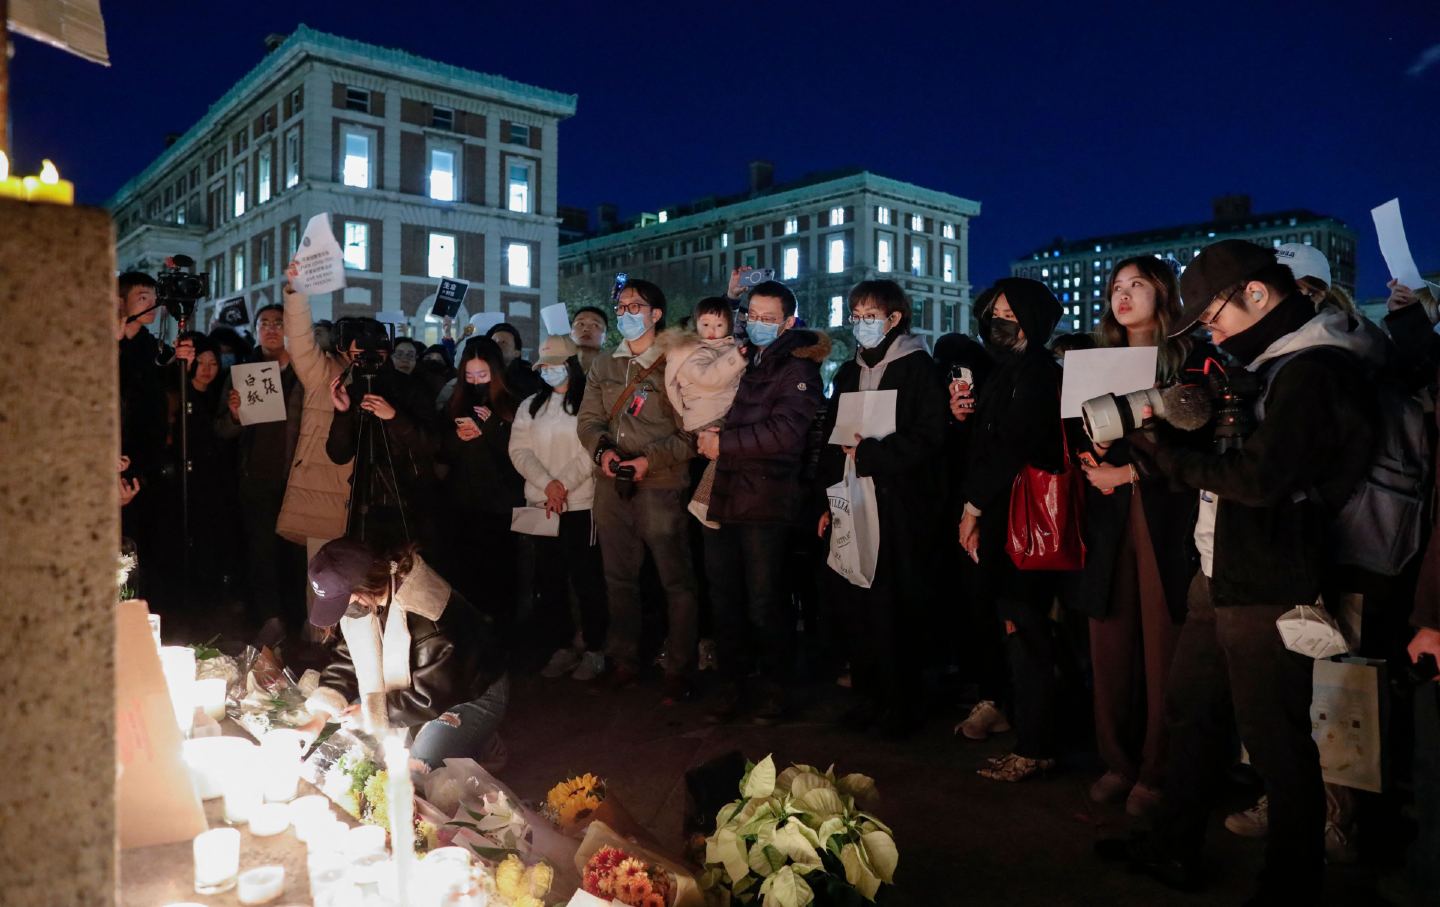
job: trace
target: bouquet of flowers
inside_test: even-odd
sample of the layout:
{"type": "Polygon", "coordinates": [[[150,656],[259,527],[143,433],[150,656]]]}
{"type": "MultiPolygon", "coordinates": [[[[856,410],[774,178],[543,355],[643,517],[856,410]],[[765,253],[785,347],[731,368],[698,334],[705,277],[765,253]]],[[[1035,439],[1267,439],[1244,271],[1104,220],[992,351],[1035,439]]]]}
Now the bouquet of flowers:
{"type": "Polygon", "coordinates": [[[671,873],[661,866],[632,856],[619,848],[608,846],[597,850],[586,863],[582,883],[583,891],[593,895],[609,898],[632,907],[670,907],[675,897],[676,882],[671,873]]]}
{"type": "Polygon", "coordinates": [[[872,778],[857,774],[837,776],[833,767],[823,772],[811,766],[793,765],[778,775],[770,755],[748,768],[739,786],[742,797],[719,810],[715,832],[706,839],[705,870],[700,881],[710,904],[750,904],[761,902],[767,907],[797,907],[875,902],[893,882],[899,855],[890,829],[874,816],[857,808],[856,802],[871,797],[876,790],[872,778]]]}
{"type": "Polygon", "coordinates": [[[566,831],[577,831],[587,822],[606,799],[607,791],[605,781],[590,773],[586,773],[566,780],[554,786],[548,793],[542,811],[556,826],[566,831]]]}
{"type": "Polygon", "coordinates": [[[511,854],[504,859],[495,870],[495,881],[497,894],[508,907],[543,907],[544,899],[554,885],[554,869],[547,863],[542,861],[527,868],[517,855],[511,854]]]}
{"type": "Polygon", "coordinates": [[[449,827],[464,829],[472,833],[480,842],[466,839],[472,851],[483,859],[498,861],[514,855],[528,854],[533,841],[533,835],[522,811],[513,803],[505,792],[497,789],[486,792],[475,805],[461,803],[458,808],[468,819],[455,818],[445,824],[449,827]]]}
{"type": "MultiPolygon", "coordinates": [[[[377,763],[362,745],[356,745],[339,757],[317,782],[306,773],[308,779],[319,786],[324,794],[349,814],[363,823],[376,826],[389,830],[388,772],[377,763]]],[[[445,843],[436,824],[423,816],[419,807],[424,802],[418,800],[414,818],[416,854],[423,854],[445,843]]]]}
{"type": "Polygon", "coordinates": [[[298,728],[307,723],[310,717],[305,704],[306,698],[291,672],[284,668],[268,648],[257,650],[249,646],[242,659],[243,688],[239,689],[231,715],[258,740],[271,728],[298,728]]]}

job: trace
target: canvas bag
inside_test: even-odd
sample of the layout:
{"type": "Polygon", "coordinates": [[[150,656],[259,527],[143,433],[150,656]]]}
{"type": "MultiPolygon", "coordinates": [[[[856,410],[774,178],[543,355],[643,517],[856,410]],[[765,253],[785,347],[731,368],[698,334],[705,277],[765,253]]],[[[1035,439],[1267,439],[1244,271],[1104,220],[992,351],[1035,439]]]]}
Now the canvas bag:
{"type": "Polygon", "coordinates": [[[1361,659],[1325,660],[1315,660],[1311,711],[1312,731],[1319,753],[1323,777],[1326,782],[1365,791],[1382,793],[1384,778],[1383,745],[1386,718],[1383,694],[1387,688],[1383,661],[1361,659]]]}
{"type": "Polygon", "coordinates": [[[827,562],[830,567],[851,583],[862,588],[870,588],[874,580],[880,536],[877,505],[873,478],[857,476],[853,457],[845,457],[845,475],[841,481],[827,489],[832,519],[829,551],[827,562]]]}

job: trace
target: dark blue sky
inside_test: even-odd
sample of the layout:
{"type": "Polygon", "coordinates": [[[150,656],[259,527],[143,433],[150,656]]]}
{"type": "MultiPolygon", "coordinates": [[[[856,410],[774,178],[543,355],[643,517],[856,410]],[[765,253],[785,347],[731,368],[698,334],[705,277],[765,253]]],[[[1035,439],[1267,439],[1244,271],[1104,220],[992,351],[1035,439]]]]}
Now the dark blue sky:
{"type": "Polygon", "coordinates": [[[769,157],[782,181],[816,170],[854,166],[979,200],[984,211],[971,232],[972,278],[978,286],[1006,273],[1010,260],[1050,240],[1207,219],[1213,195],[1249,192],[1259,211],[1304,207],[1340,216],[1360,235],[1360,297],[1382,296],[1387,275],[1374,240],[1368,209],[1398,194],[1421,271],[1440,267],[1440,58],[1426,69],[1416,63],[1440,43],[1440,4],[1432,2],[1152,3],[796,3],[656,4],[429,2],[411,4],[253,0],[201,18],[194,2],[104,3],[113,67],[102,68],[19,37],[11,72],[13,146],[22,172],[34,172],[42,155],[55,159],[84,202],[99,203],[162,151],[165,132],[185,130],[261,57],[266,33],[290,31],[298,23],[579,95],[579,113],[561,126],[560,202],[588,207],[614,200],[626,214],[744,188],[746,161],[769,157]]]}

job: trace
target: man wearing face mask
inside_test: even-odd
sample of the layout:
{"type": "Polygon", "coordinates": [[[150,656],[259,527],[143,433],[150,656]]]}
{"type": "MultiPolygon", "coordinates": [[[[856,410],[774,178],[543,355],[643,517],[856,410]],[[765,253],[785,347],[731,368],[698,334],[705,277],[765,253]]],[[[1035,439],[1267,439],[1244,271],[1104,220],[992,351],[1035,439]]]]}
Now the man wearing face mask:
{"type": "Polygon", "coordinates": [[[773,723],[783,717],[794,626],[785,574],[788,530],[799,520],[804,502],[800,475],[810,429],[824,401],[819,368],[831,350],[828,335],[795,328],[797,301],[790,288],[772,280],[754,287],[749,296],[748,360],[722,430],[708,429],[697,434],[698,453],[718,464],[707,517],[720,528],[704,528],[706,574],[711,590],[722,687],[710,714],[714,721],[728,721],[738,712],[742,697],[741,682],[755,671],[758,685],[749,692],[757,723],[773,723]],[[754,646],[744,645],[748,630],[754,646]]]}
{"type": "Polygon", "coordinates": [[[1202,566],[1190,589],[1187,615],[1170,672],[1166,709],[1171,761],[1156,838],[1132,842],[1126,851],[1133,864],[1176,888],[1201,884],[1200,857],[1209,811],[1218,798],[1231,757],[1231,714],[1270,800],[1265,864],[1254,903],[1318,902],[1324,865],[1325,800],[1317,748],[1311,738],[1312,659],[1284,648],[1275,620],[1296,605],[1315,603],[1325,567],[1327,525],[1366,473],[1375,434],[1356,339],[1341,312],[1318,312],[1271,250],[1244,241],[1226,240],[1205,248],[1180,279],[1184,304],[1178,331],[1205,326],[1219,346],[1262,380],[1263,413],[1240,449],[1215,454],[1168,446],[1163,439],[1132,435],[1132,443],[1166,475],[1201,492],[1201,512],[1194,535],[1202,566]]]}
{"type": "Polygon", "coordinates": [[[615,298],[621,342],[611,354],[599,356],[590,369],[577,424],[578,436],[597,468],[594,511],[603,557],[610,613],[606,656],[612,663],[612,682],[619,686],[634,682],[638,674],[641,613],[639,578],[646,548],[653,558],[668,604],[668,637],[665,649],[665,696],[668,701],[688,697],[689,675],[696,650],[698,606],[688,538],[686,499],[689,481],[688,461],[694,456],[694,438],[681,428],[664,388],[665,356],[656,342],[656,331],[664,326],[666,299],[659,287],[647,281],[630,280],[615,298]]]}

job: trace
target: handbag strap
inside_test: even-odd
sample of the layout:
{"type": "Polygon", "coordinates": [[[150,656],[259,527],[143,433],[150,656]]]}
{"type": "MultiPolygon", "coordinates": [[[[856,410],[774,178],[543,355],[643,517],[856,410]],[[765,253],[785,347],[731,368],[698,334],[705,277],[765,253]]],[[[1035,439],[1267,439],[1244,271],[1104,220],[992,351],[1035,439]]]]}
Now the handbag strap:
{"type": "Polygon", "coordinates": [[[640,384],[654,372],[665,364],[666,357],[663,353],[652,365],[644,369],[624,388],[611,408],[608,421],[613,423],[620,411],[640,384]]]}

